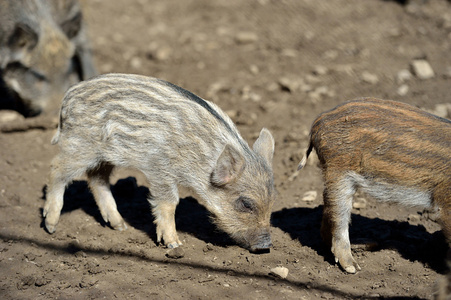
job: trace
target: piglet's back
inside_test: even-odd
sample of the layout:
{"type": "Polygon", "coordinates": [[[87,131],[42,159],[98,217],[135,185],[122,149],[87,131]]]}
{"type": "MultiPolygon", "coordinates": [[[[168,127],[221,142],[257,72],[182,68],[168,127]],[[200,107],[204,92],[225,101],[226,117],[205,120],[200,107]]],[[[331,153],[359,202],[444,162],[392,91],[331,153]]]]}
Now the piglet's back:
{"type": "Polygon", "coordinates": [[[410,105],[394,101],[367,98],[348,102],[320,115],[312,124],[311,141],[324,167],[343,171],[349,169],[363,175],[384,179],[391,183],[414,187],[421,187],[429,189],[440,183],[449,181],[451,177],[451,122],[410,105]]]}
{"type": "Polygon", "coordinates": [[[163,80],[138,75],[122,74],[107,74],[79,83],[70,89],[63,100],[58,131],[53,140],[67,151],[80,147],[73,147],[79,143],[88,145],[103,155],[106,161],[119,161],[112,158],[116,153],[126,154],[128,166],[136,167],[135,164],[143,164],[142,158],[154,159],[157,155],[168,163],[173,159],[179,159],[181,155],[187,163],[190,159],[205,160],[221,151],[226,143],[231,144],[250,153],[248,145],[244,142],[230,118],[214,104],[198,97],[190,92],[163,80]]]}

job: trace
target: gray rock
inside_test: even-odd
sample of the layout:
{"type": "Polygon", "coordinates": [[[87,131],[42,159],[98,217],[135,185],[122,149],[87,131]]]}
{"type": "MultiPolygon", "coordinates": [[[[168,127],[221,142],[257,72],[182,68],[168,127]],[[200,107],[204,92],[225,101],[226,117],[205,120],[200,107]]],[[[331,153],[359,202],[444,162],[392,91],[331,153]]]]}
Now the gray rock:
{"type": "Polygon", "coordinates": [[[271,275],[284,279],[288,276],[289,270],[285,267],[275,267],[270,270],[270,275],[271,275]]]}
{"type": "Polygon", "coordinates": [[[380,81],[379,80],[378,76],[374,74],[367,71],[364,71],[361,75],[361,77],[362,81],[371,84],[376,84],[380,81]]]}
{"type": "Polygon", "coordinates": [[[397,90],[397,94],[401,96],[403,96],[407,95],[407,94],[409,90],[409,86],[406,84],[402,84],[397,90]]]}
{"type": "Polygon", "coordinates": [[[427,61],[422,59],[418,59],[411,62],[411,67],[413,72],[417,78],[424,80],[432,78],[436,75],[435,74],[431,66],[427,61]]]}
{"type": "Polygon", "coordinates": [[[184,257],[185,254],[183,248],[179,247],[175,247],[177,248],[173,248],[169,249],[166,253],[166,256],[169,258],[178,259],[184,257]]]}

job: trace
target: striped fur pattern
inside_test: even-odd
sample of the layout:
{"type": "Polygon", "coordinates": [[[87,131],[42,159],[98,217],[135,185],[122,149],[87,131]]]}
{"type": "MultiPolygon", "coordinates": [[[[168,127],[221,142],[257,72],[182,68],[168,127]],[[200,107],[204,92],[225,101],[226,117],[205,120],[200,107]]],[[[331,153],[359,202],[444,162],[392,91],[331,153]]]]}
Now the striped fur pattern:
{"type": "Polygon", "coordinates": [[[126,224],[118,212],[109,188],[108,178],[115,167],[130,167],[142,171],[149,183],[151,194],[149,198],[156,224],[158,241],[163,240],[169,248],[181,245],[175,229],[174,212],[179,201],[178,186],[189,187],[198,197],[198,201],[213,213],[217,225],[240,244],[253,251],[266,250],[271,246],[270,231],[270,216],[275,197],[272,163],[274,148],[274,139],[268,130],[263,129],[251,149],[241,136],[230,118],[216,105],[166,81],[137,75],[107,74],[78,84],[68,90],[62,104],[59,127],[52,141],[60,147],[60,153],[53,159],[47,199],[44,208],[45,224],[49,232],[54,232],[59,219],[63,201],[64,189],[71,180],[86,173],[90,187],[104,219],[115,229],[122,230],[126,228],[126,224]]]}
{"type": "Polygon", "coordinates": [[[320,115],[313,123],[310,135],[310,143],[306,154],[299,166],[299,170],[305,165],[308,156],[314,147],[318,155],[323,172],[325,182],[324,199],[324,210],[321,233],[326,242],[330,243],[336,259],[347,272],[353,273],[360,268],[351,255],[348,227],[352,205],[352,196],[358,188],[380,201],[389,201],[411,206],[419,206],[435,208],[439,210],[441,224],[446,237],[451,241],[451,122],[409,105],[394,101],[367,98],[348,102],[320,115]]]}
{"type": "Polygon", "coordinates": [[[61,100],[66,90],[73,84],[91,77],[96,74],[82,16],[80,5],[77,0],[1,0],[0,5],[0,94],[2,98],[1,106],[6,108],[15,109],[27,116],[32,116],[50,110],[56,115],[61,100]]]}

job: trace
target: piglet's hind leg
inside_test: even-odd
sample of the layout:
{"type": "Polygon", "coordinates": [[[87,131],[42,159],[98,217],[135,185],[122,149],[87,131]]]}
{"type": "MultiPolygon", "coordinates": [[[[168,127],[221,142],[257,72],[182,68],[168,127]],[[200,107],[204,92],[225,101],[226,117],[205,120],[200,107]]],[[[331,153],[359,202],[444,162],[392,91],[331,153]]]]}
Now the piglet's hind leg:
{"type": "Polygon", "coordinates": [[[124,221],[117,209],[117,206],[110,189],[109,178],[111,173],[113,169],[113,166],[109,164],[102,164],[98,169],[87,171],[89,186],[93,194],[102,216],[105,222],[109,222],[110,226],[116,230],[122,231],[127,229],[127,226],[124,221]]]}
{"type": "Polygon", "coordinates": [[[335,257],[336,262],[338,262],[347,273],[354,273],[362,268],[360,267],[352,256],[348,229],[350,221],[352,205],[352,200],[355,189],[351,180],[344,177],[343,179],[327,184],[324,193],[324,206],[322,226],[321,231],[323,239],[327,242],[331,244],[331,250],[335,257]]]}

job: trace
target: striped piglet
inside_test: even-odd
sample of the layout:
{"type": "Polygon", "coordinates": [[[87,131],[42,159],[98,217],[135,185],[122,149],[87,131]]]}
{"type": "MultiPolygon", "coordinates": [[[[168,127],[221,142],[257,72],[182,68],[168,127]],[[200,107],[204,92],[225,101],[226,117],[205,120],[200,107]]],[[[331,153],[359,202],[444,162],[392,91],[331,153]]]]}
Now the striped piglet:
{"type": "Polygon", "coordinates": [[[258,138],[251,149],[241,136],[230,118],[214,104],[200,98],[188,91],[162,80],[137,75],[110,74],[99,76],[78,84],[69,89],[63,99],[58,130],[51,142],[60,146],[60,152],[52,161],[47,197],[43,211],[46,229],[51,233],[55,231],[63,204],[63,193],[71,180],[87,173],[88,183],[104,220],[114,228],[120,230],[126,229],[126,224],[118,211],[109,186],[109,177],[115,167],[130,167],[141,171],[148,180],[151,195],[149,199],[155,219],[158,243],[162,240],[170,248],[177,247],[182,244],[176,232],[174,216],[179,199],[178,186],[188,187],[197,194],[199,202],[212,212],[217,225],[243,246],[252,251],[266,251],[271,247],[270,228],[270,216],[275,197],[272,163],[274,148],[274,139],[268,130],[262,129],[258,138]]]}
{"type": "Polygon", "coordinates": [[[437,208],[444,233],[447,239],[451,239],[451,122],[404,103],[369,98],[344,103],[327,112],[322,113],[314,122],[311,129],[309,147],[298,168],[302,169],[313,147],[317,151],[325,182],[324,197],[324,209],[321,230],[322,237],[330,245],[337,262],[349,273],[354,273],[361,268],[352,257],[348,229],[352,206],[352,198],[358,187],[379,201],[390,201],[412,206],[419,206],[437,208]]]}

